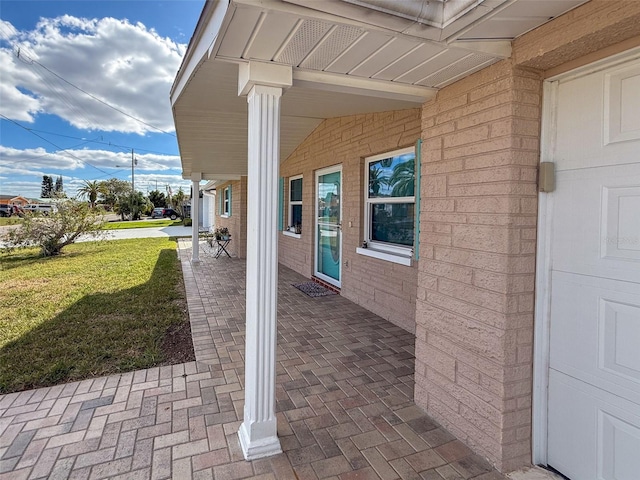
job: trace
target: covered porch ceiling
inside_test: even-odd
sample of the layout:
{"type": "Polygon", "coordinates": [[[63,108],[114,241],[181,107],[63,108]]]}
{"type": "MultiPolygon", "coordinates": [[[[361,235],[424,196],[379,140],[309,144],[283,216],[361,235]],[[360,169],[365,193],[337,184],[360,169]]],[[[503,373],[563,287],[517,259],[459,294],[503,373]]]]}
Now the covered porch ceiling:
{"type": "Polygon", "coordinates": [[[281,160],[285,158],[326,118],[418,107],[434,96],[437,90],[510,55],[510,40],[587,1],[581,0],[211,0],[206,3],[171,91],[171,100],[185,179],[200,175],[205,180],[233,179],[247,174],[247,99],[238,95],[238,65],[251,61],[291,66],[294,83],[281,98],[281,160]]]}

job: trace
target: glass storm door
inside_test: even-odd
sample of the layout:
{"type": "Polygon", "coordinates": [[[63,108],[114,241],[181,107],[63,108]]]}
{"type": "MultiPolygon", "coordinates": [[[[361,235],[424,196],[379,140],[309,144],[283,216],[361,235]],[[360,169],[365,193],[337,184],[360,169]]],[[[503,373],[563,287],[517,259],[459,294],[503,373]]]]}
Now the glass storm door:
{"type": "Polygon", "coordinates": [[[315,250],[315,276],[337,287],[341,287],[341,251],[342,247],[341,236],[341,166],[316,171],[316,221],[315,250]]]}

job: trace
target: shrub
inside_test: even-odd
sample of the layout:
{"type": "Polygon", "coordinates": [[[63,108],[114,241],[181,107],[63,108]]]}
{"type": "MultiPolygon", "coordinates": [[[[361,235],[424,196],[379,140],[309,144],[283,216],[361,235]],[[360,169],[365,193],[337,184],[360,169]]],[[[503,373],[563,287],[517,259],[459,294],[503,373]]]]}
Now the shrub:
{"type": "Polygon", "coordinates": [[[91,209],[87,203],[69,199],[57,203],[57,210],[46,215],[36,214],[26,214],[22,224],[16,229],[12,230],[5,236],[4,240],[9,250],[20,248],[38,246],[41,250],[42,256],[54,256],[60,254],[64,247],[74,242],[81,236],[99,237],[103,234],[102,229],[104,222],[101,210],[91,209]]]}

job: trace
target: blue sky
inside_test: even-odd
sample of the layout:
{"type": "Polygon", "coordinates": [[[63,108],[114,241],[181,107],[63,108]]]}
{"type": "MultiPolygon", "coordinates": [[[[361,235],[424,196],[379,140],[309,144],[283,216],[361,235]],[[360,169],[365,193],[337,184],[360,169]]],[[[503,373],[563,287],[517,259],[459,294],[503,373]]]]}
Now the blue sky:
{"type": "Polygon", "coordinates": [[[135,173],[136,190],[144,192],[169,185],[174,192],[182,185],[188,193],[190,183],[181,179],[181,167],[169,100],[170,88],[203,6],[205,0],[141,1],[112,0],[108,1],[10,1],[0,0],[0,194],[38,197],[43,175],[62,176],[66,193],[73,197],[85,180],[102,180],[114,177],[131,182],[131,148],[135,151],[137,162],[135,173]]]}

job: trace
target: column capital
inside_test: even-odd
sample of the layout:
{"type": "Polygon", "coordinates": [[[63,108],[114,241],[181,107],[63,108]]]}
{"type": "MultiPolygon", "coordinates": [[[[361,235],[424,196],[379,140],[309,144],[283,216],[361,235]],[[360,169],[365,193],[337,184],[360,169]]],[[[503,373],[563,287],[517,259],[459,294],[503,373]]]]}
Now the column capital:
{"type": "Polygon", "coordinates": [[[238,95],[243,96],[247,95],[253,87],[258,85],[281,88],[290,88],[293,83],[293,71],[291,66],[257,61],[250,61],[239,65],[238,78],[238,95]]]}

